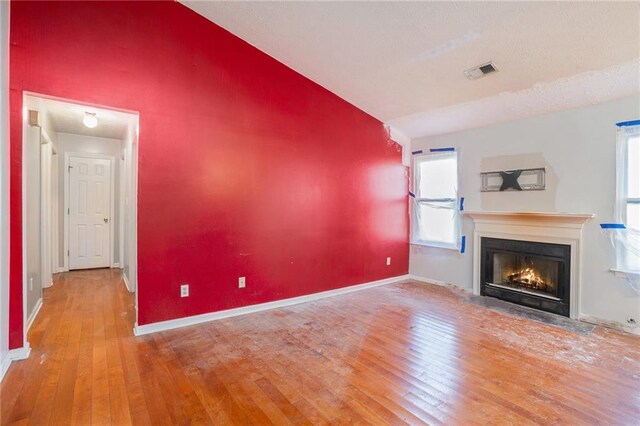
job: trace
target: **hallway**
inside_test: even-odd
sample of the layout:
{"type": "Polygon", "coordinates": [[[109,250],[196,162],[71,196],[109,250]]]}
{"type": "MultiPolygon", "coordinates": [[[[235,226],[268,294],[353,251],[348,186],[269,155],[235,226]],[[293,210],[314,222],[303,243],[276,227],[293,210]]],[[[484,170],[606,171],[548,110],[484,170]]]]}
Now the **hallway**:
{"type": "Polygon", "coordinates": [[[76,424],[80,425],[169,424],[485,424],[489,423],[530,424],[631,424],[640,414],[640,338],[600,327],[583,334],[495,311],[469,302],[465,295],[447,288],[410,282],[389,285],[317,301],[134,338],[134,296],[126,291],[118,270],[101,269],[58,274],[53,287],[44,290],[45,303],[28,336],[33,349],[29,360],[13,363],[0,389],[1,424],[76,424]]]}
{"type": "Polygon", "coordinates": [[[129,394],[134,388],[127,389],[132,383],[128,378],[137,377],[133,335],[132,331],[135,318],[133,294],[128,293],[121,280],[120,269],[98,269],[65,273],[55,275],[53,287],[44,290],[44,304],[27,336],[32,349],[29,360],[14,363],[2,384],[2,425],[28,418],[30,424],[69,424],[69,419],[76,424],[103,424],[110,419],[115,425],[129,422],[129,394]]]}

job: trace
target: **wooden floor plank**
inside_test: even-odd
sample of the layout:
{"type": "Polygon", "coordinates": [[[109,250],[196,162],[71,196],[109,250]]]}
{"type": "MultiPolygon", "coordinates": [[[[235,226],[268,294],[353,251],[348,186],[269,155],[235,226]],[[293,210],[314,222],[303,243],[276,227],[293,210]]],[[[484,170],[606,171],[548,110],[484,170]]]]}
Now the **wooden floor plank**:
{"type": "Polygon", "coordinates": [[[30,359],[13,363],[0,387],[0,424],[154,425],[171,424],[294,424],[298,425],[347,424],[450,424],[469,425],[500,424],[635,424],[640,416],[640,337],[600,327],[586,335],[494,311],[466,302],[464,295],[445,288],[410,282],[391,285],[317,301],[140,337],[133,336],[134,296],[126,291],[118,270],[75,271],[55,276],[54,286],[44,290],[44,305],[29,332],[32,353],[30,359]]]}

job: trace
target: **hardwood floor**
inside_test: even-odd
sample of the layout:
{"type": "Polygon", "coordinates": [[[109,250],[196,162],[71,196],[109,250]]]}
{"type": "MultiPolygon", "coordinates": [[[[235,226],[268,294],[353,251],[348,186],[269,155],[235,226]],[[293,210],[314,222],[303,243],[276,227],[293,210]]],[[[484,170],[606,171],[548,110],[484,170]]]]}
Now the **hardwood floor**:
{"type": "Polygon", "coordinates": [[[134,299],[126,290],[116,271],[96,270],[58,275],[52,288],[45,290],[45,303],[28,336],[33,349],[29,360],[13,363],[0,388],[1,424],[154,424],[426,424],[637,424],[640,417],[640,338],[598,327],[589,336],[497,312],[469,303],[450,289],[410,282],[372,289],[305,304],[139,337],[133,337],[134,299]]]}

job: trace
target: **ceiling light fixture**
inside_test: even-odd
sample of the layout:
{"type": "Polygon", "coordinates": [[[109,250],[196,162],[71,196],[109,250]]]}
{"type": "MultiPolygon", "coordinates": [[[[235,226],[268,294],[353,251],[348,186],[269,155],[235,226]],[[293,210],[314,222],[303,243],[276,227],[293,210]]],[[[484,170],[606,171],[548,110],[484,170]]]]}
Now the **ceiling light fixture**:
{"type": "Polygon", "coordinates": [[[83,119],[83,123],[86,127],[90,128],[94,128],[98,125],[98,121],[96,117],[96,113],[85,112],[84,118],[83,119]]]}

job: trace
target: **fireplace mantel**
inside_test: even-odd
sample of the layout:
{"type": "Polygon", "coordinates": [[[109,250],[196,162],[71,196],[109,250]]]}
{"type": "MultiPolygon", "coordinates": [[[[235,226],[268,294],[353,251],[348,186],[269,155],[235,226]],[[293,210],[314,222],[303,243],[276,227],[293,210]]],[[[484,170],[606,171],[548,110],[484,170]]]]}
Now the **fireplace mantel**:
{"type": "Polygon", "coordinates": [[[582,243],[582,231],[584,224],[596,215],[589,214],[542,212],[468,211],[462,213],[472,218],[474,222],[473,287],[474,294],[480,295],[480,243],[482,237],[563,244],[571,245],[571,274],[570,281],[571,289],[570,318],[579,318],[580,310],[579,302],[582,243]]]}
{"type": "Polygon", "coordinates": [[[495,211],[465,211],[463,214],[472,218],[476,223],[481,222],[493,222],[522,223],[530,225],[538,224],[553,227],[564,226],[570,224],[581,226],[596,215],[592,214],[557,213],[553,212],[517,212],[495,211]]]}

